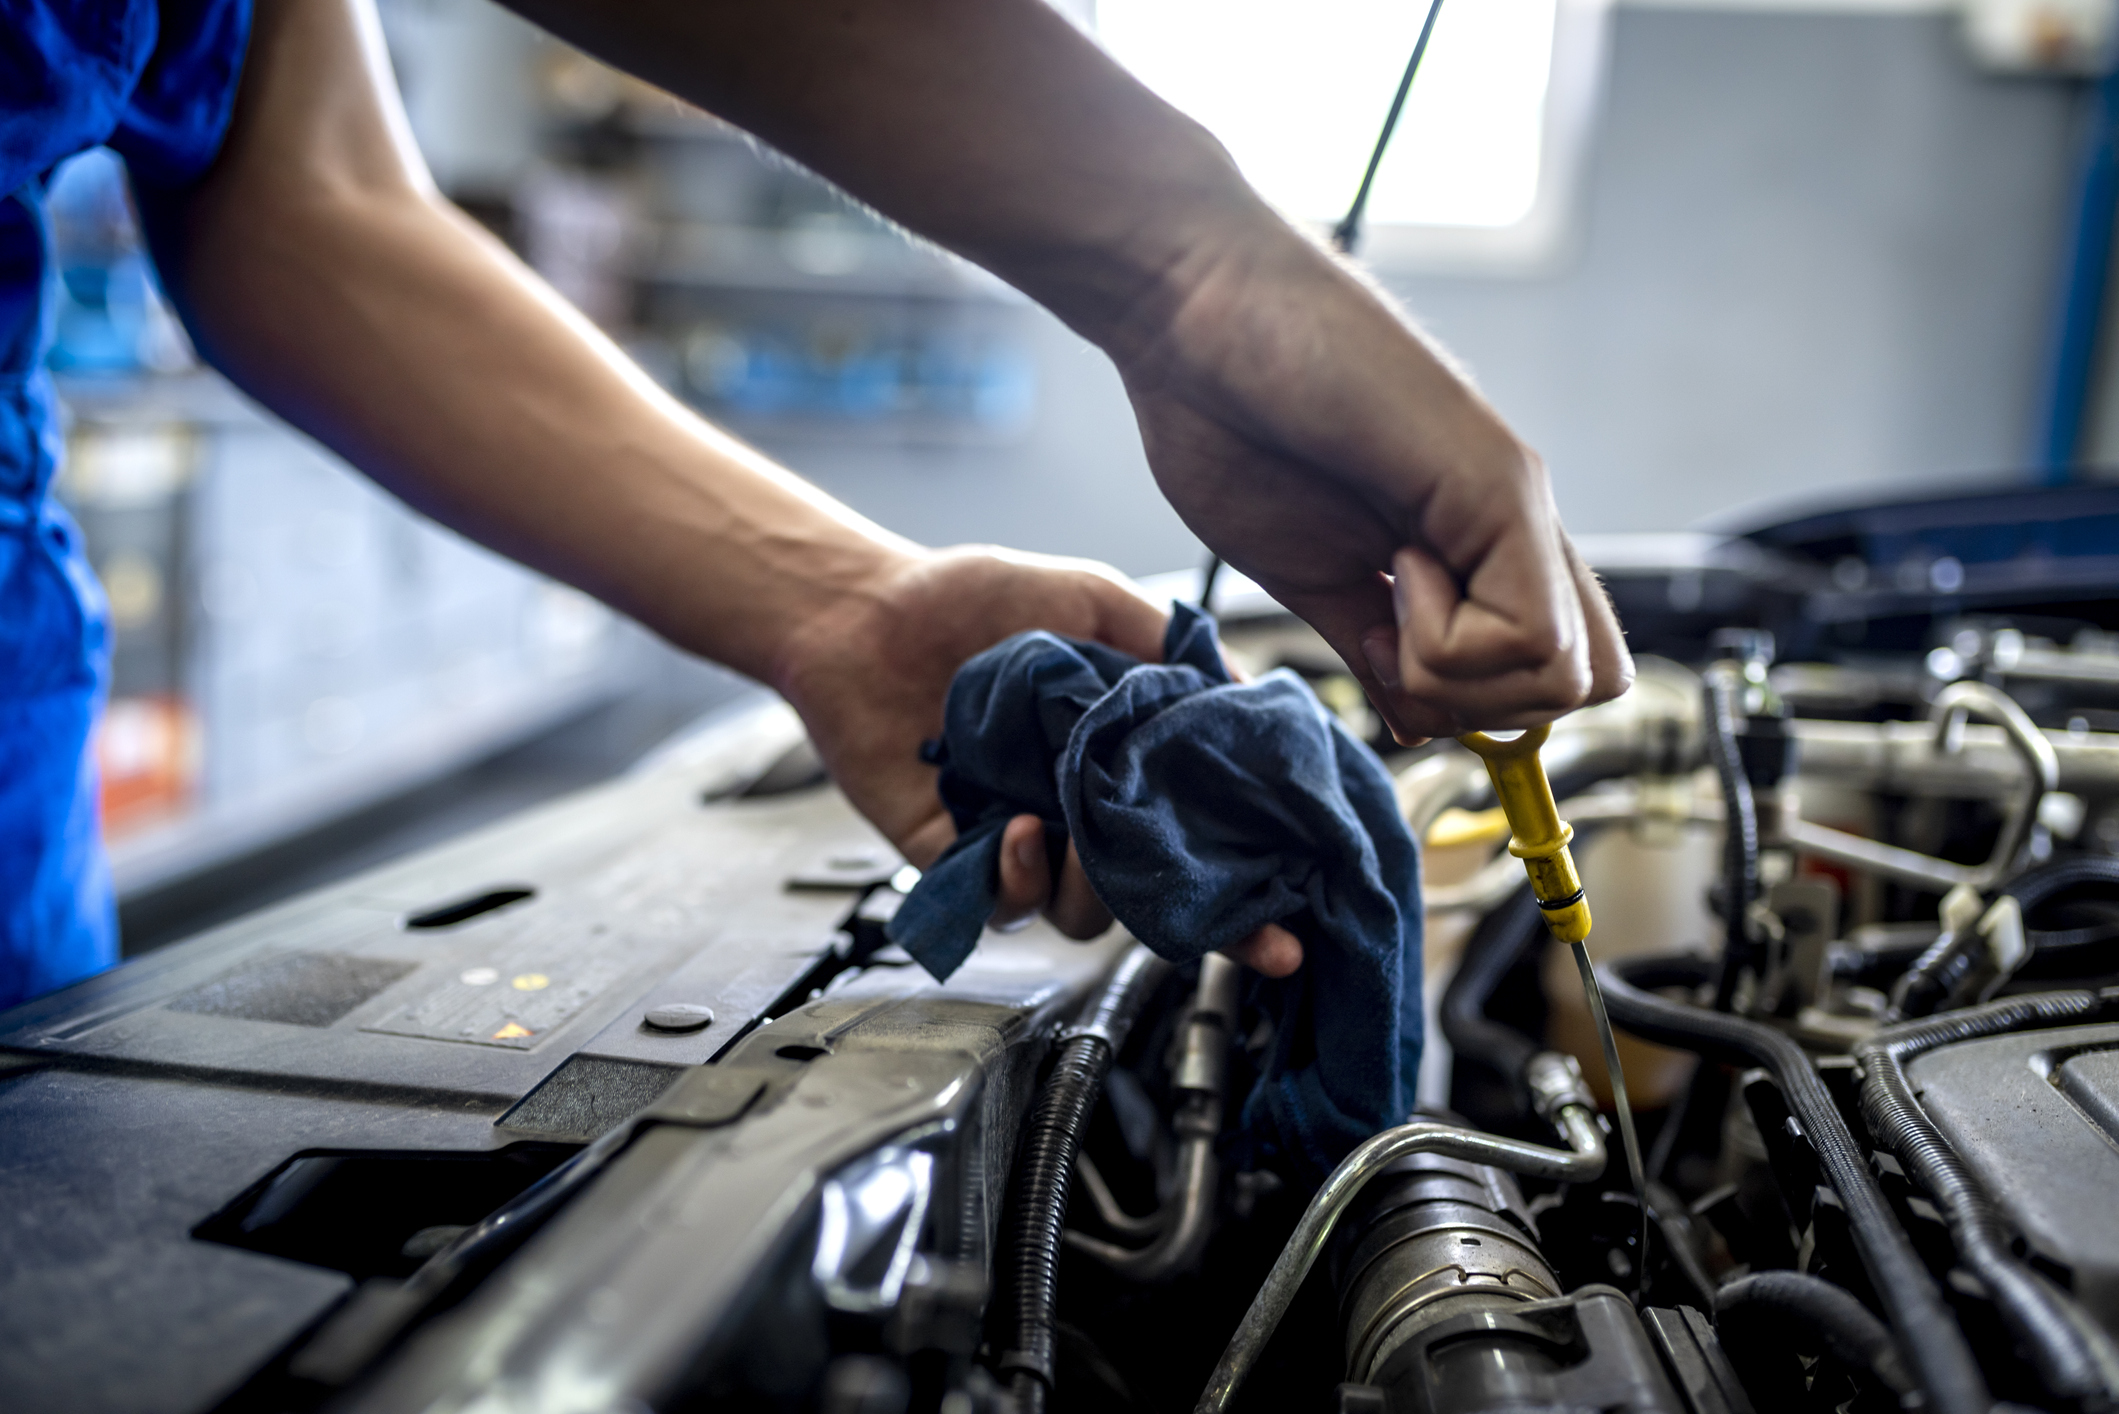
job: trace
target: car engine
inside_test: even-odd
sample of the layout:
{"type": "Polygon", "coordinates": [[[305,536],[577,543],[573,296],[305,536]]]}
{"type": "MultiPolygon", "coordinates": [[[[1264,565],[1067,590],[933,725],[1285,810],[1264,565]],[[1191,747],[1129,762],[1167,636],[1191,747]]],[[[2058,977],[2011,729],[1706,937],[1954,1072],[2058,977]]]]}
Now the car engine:
{"type": "MultiPolygon", "coordinates": [[[[1641,661],[1631,693],[1557,722],[1543,752],[1598,920],[1591,944],[1642,1142],[1639,1185],[1623,1158],[1595,1020],[1566,949],[1551,944],[1479,758],[1451,742],[1386,750],[1405,817],[1426,846],[1428,1038],[1419,1109],[1316,1184],[1231,1143],[1271,1034],[1241,969],[1218,955],[1173,968],[1121,934],[1075,945],[1041,925],[987,937],[962,971],[937,984],[883,935],[915,876],[829,785],[791,712],[762,704],[712,721],[611,784],[217,930],[0,1017],[0,1383],[9,1409],[88,1411],[818,1411],[822,1414],[1030,1414],[1043,1410],[1298,1410],[1361,1413],[2109,1410],[2119,1405],[2119,632],[2119,493],[2090,487],[1865,507],[1686,546],[1597,554],[1641,661]]],[[[1357,731],[1380,737],[1352,681],[1309,630],[1236,583],[1217,602],[1230,652],[1255,667],[1293,666],[1357,731]]]]}

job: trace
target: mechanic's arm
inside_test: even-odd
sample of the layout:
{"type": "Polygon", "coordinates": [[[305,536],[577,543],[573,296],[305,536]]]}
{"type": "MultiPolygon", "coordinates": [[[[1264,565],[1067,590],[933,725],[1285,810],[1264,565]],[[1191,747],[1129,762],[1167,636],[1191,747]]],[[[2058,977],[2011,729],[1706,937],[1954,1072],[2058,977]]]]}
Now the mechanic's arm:
{"type": "MultiPolygon", "coordinates": [[[[938,732],[947,685],[965,657],[1033,626],[1106,642],[1146,659],[1159,658],[1165,613],[1102,566],[986,551],[929,552],[883,531],[682,408],[508,251],[438,196],[405,126],[372,12],[362,0],[263,0],[233,123],[220,160],[191,190],[143,193],[143,213],[161,273],[203,354],[247,391],[415,505],[482,542],[594,593],[686,648],[773,684],[798,707],[841,787],[915,863],[927,864],[955,834],[917,745],[938,732]]],[[[1004,919],[1047,903],[1055,924],[1082,937],[1110,923],[1076,865],[1051,881],[1040,825],[1027,815],[1010,826],[999,885],[1004,919]]],[[[1278,929],[1238,955],[1276,973],[1295,967],[1300,946],[1278,929]]]]}
{"type": "Polygon", "coordinates": [[[1208,134],[1143,89],[1040,0],[633,0],[506,0],[558,34],[749,129],[893,217],[1008,278],[1111,353],[1131,391],[1155,475],[1177,509],[1207,543],[1316,626],[1343,656],[1402,738],[1529,723],[1623,691],[1632,669],[1607,601],[1561,531],[1542,464],[1415,329],[1356,276],[1266,208],[1208,134]]]}

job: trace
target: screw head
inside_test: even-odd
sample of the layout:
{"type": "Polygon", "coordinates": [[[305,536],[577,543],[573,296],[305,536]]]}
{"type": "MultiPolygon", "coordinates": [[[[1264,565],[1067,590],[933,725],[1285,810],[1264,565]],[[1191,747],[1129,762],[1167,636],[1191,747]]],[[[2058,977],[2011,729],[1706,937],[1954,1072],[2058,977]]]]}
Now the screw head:
{"type": "Polygon", "coordinates": [[[652,1008],[646,1012],[643,1019],[646,1027],[655,1031],[674,1033],[696,1032],[709,1026],[715,1018],[711,1008],[697,1004],[673,1003],[652,1008]]]}

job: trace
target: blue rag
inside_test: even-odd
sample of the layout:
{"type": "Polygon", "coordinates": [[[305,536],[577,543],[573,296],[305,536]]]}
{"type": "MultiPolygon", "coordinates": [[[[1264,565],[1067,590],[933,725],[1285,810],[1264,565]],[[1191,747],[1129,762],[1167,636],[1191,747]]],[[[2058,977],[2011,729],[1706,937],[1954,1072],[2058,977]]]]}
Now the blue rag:
{"type": "Polygon", "coordinates": [[[1272,1019],[1273,1042],[1241,1120],[1260,1158],[1289,1155],[1320,1175],[1376,1130],[1404,1121],[1413,1107],[1422,1036],[1418,855],[1382,763],[1289,671],[1237,685],[1223,663],[1211,618],[1178,604],[1167,632],[1164,664],[1143,664],[1115,649],[1038,632],[1017,635],[965,663],[950,686],[942,735],[926,752],[941,768],[937,787],[959,830],[958,840],[928,869],[887,927],[890,938],[941,979],[968,957],[996,903],[1002,831],[1012,817],[1028,812],[1045,820],[1050,843],[1072,838],[1091,886],[1123,926],[1160,956],[1181,964],[1240,942],[1266,922],[1285,925],[1304,943],[1305,965],[1289,979],[1253,978],[1250,999],[1272,1019]]]}

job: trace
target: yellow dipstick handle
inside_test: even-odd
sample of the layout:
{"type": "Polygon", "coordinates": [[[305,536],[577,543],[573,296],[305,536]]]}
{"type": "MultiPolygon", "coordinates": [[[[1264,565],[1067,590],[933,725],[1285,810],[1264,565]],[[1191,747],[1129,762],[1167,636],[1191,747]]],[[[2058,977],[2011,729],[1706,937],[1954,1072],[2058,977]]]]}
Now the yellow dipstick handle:
{"type": "Polygon", "coordinates": [[[1457,737],[1460,743],[1482,758],[1513,834],[1508,850],[1524,862],[1536,902],[1553,937],[1571,946],[1591,1015],[1599,1034],[1633,1190],[1641,1212],[1641,1228],[1633,1259],[1637,1305],[1644,1289],[1649,1234],[1644,1165],[1614,1036],[1586,944],[1593,922],[1569,847],[1574,830],[1562,820],[1538,751],[1550,734],[1549,724],[1525,730],[1513,739],[1501,740],[1476,731],[1457,737]]]}
{"type": "Polygon", "coordinates": [[[1457,740],[1483,759],[1513,835],[1508,851],[1523,861],[1538,905],[1554,937],[1569,944],[1587,940],[1593,921],[1569,847],[1573,828],[1560,819],[1555,799],[1538,752],[1551,731],[1547,724],[1525,730],[1513,739],[1503,741],[1479,732],[1466,733],[1457,740]]]}

